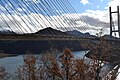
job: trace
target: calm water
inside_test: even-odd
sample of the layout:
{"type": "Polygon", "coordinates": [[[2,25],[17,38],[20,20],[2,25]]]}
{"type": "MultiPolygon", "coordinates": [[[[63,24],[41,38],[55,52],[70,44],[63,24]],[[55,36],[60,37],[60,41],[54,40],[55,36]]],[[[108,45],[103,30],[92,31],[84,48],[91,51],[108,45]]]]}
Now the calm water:
{"type": "MultiPolygon", "coordinates": [[[[14,74],[14,73],[19,66],[22,65],[23,65],[23,55],[18,55],[20,56],[11,57],[1,58],[0,61],[0,66],[6,67],[5,68],[8,73],[14,74]]],[[[77,58],[83,58],[84,56],[87,52],[88,51],[75,51],[77,52],[73,52],[74,56],[77,58]]],[[[120,76],[119,74],[116,80],[120,80],[120,76]]],[[[90,61],[90,59],[85,59],[88,61],[90,61]]],[[[120,70],[119,69],[119,71],[120,71],[120,70]]]]}
{"type": "MultiPolygon", "coordinates": [[[[7,72],[11,73],[15,73],[14,72],[19,66],[23,64],[23,55],[18,55],[20,56],[11,57],[1,58],[0,61],[0,66],[1,66],[5,67],[7,72]]],[[[73,52],[74,56],[77,58],[83,58],[83,57],[86,53],[88,51],[75,51],[77,52],[73,52]]]]}

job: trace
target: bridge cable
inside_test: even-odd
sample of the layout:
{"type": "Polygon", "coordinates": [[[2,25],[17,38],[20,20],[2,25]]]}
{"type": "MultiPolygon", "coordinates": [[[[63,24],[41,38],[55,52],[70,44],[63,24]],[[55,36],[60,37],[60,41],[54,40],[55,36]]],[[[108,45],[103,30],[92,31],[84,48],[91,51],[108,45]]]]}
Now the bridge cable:
{"type": "MultiPolygon", "coordinates": [[[[68,26],[70,25],[66,24],[66,22],[64,22],[65,18],[64,18],[62,13],[63,9],[62,11],[61,7],[59,7],[60,5],[56,3],[55,4],[55,0],[54,2],[51,0],[51,1],[55,7],[57,11],[58,10],[60,9],[60,12],[59,13],[57,12],[59,16],[63,21],[63,23],[64,23],[68,26]],[[57,5],[57,6],[56,7],[56,5],[57,5]],[[62,16],[62,17],[61,18],[61,16],[62,16]]],[[[65,27],[65,26],[64,24],[63,28],[67,30],[65,31],[70,31],[70,29],[65,27]]],[[[49,3],[50,3],[50,2],[49,1],[49,3]]],[[[58,1],[58,3],[59,3],[59,2],[58,1]]],[[[61,27],[61,28],[62,28],[63,27],[61,27]]]]}
{"type": "MultiPolygon", "coordinates": [[[[65,28],[63,29],[67,31],[69,30],[65,27],[64,22],[60,21],[62,20],[63,20],[63,19],[60,14],[56,11],[56,14],[55,14],[59,21],[62,25],[61,28],[65,28]]],[[[50,6],[51,4],[51,7],[57,10],[58,10],[57,6],[59,5],[56,6],[53,1],[52,3],[52,0],[50,1],[48,0],[49,4],[50,6]]],[[[60,29],[59,26],[58,28],[60,29]]],[[[55,13],[55,12],[54,11],[54,13],[55,13]]]]}
{"type": "MultiPolygon", "coordinates": [[[[52,8],[47,1],[44,0],[45,3],[44,4],[42,0],[40,1],[42,2],[44,6],[46,6],[47,9],[50,13],[52,15],[52,14],[57,15],[54,11],[50,11],[52,10],[52,8]],[[48,9],[48,7],[49,7],[49,8],[48,9]]],[[[55,19],[59,26],[62,26],[60,27],[65,26],[61,23],[62,24],[58,23],[61,22],[59,18],[58,17],[59,22],[57,21],[58,20],[53,17],[55,19]]],[[[56,25],[57,29],[59,29],[58,25],[57,27],[56,25]]],[[[51,16],[50,16],[50,17],[51,17],[51,16]]]]}
{"type": "MultiPolygon", "coordinates": [[[[20,21],[16,21],[18,20],[11,14],[9,14],[13,17],[12,18],[18,26],[19,27],[15,27],[18,28],[19,31],[21,31],[21,33],[25,33],[24,32],[21,27],[20,25],[22,25],[18,22],[20,21]]],[[[9,1],[4,0],[5,3],[16,13],[17,13],[12,7],[12,5],[10,1],[8,0],[9,1]],[[9,2],[9,3],[8,4],[8,2],[9,2]]],[[[8,11],[9,11],[9,10],[8,9],[8,11]]]]}
{"type": "MultiPolygon", "coordinates": [[[[26,19],[30,24],[32,24],[32,26],[36,27],[37,31],[39,30],[37,29],[36,25],[33,23],[34,21],[31,20],[31,18],[27,15],[27,13],[23,10],[23,7],[19,4],[15,2],[14,0],[13,0],[15,4],[16,3],[19,6],[20,9],[22,9],[23,12],[24,12],[24,13],[27,16],[27,18],[26,17],[25,18],[23,14],[21,14],[24,17],[24,19],[26,19]],[[30,19],[28,20],[28,19],[30,19]],[[28,18],[28,19],[27,18],[28,18]],[[30,20],[30,21],[29,20],[30,20]]],[[[14,4],[11,3],[11,5],[15,8],[14,4]]],[[[32,30],[34,32],[34,30],[32,30]]],[[[29,10],[28,13],[29,13],[29,10]]],[[[26,24],[27,24],[27,23],[26,24]]],[[[29,27],[30,28],[30,27],[29,27]]]]}
{"type": "Polygon", "coordinates": [[[76,27],[79,31],[80,30],[82,29],[78,29],[74,23],[73,24],[74,20],[72,20],[76,18],[73,17],[75,16],[67,13],[72,13],[71,12],[70,9],[67,7],[66,6],[64,2],[60,1],[61,2],[61,3],[62,4],[58,3],[59,1],[57,0],[56,1],[58,2],[55,2],[61,5],[60,6],[64,7],[63,6],[65,7],[61,9],[63,9],[65,12],[65,13],[69,15],[68,16],[69,18],[66,17],[69,21],[70,20],[72,21],[70,23],[75,26],[73,26],[75,30],[76,27]],[[71,18],[73,19],[68,19],[71,18]]]}
{"type": "MultiPolygon", "coordinates": [[[[15,20],[11,13],[9,12],[9,10],[5,7],[4,3],[1,1],[1,3],[4,8],[14,21],[14,22],[10,19],[10,17],[8,17],[8,15],[5,16],[12,22],[12,24],[14,24],[14,26],[16,26],[16,27],[19,30],[19,28],[18,28],[19,26],[18,24],[15,24],[17,22],[15,20]],[[14,22],[15,22],[15,23],[14,22]],[[17,26],[16,25],[17,25],[17,26]]],[[[7,14],[1,10],[4,14],[7,14]]],[[[15,31],[11,28],[10,29],[12,29],[13,32],[15,31]]],[[[8,27],[10,27],[9,25],[8,27]]],[[[22,32],[20,31],[22,33],[22,32]]],[[[5,20],[5,19],[4,19],[5,20]]]]}
{"type": "MultiPolygon", "coordinates": [[[[65,4],[66,2],[66,7],[69,8],[70,8],[72,14],[73,13],[75,13],[77,15],[81,22],[85,23],[84,26],[83,24],[82,27],[83,25],[84,27],[86,23],[80,18],[80,17],[74,9],[73,7],[69,2],[69,1],[64,0],[64,2],[65,4]]],[[[85,31],[83,27],[82,28],[80,24],[80,28],[79,29],[83,31],[84,33],[85,31]]],[[[71,16],[73,16],[75,15],[71,14],[71,16]]],[[[63,0],[61,1],[62,3],[63,1],[63,0]]]]}
{"type": "MultiPolygon", "coordinates": [[[[62,5],[60,6],[64,6],[66,10],[66,11],[70,12],[69,16],[70,16],[72,22],[76,22],[75,21],[74,15],[72,15],[73,12],[72,11],[65,3],[67,2],[60,1],[62,5]]],[[[83,30],[82,27],[76,27],[77,26],[73,23],[75,27],[75,28],[78,28],[76,29],[84,32],[84,28],[83,30]]],[[[75,12],[74,11],[74,13],[75,13],[75,12]]]]}
{"type": "MultiPolygon", "coordinates": [[[[5,23],[3,17],[2,19],[2,14],[0,14],[1,17],[0,18],[3,23],[5,23]]],[[[6,31],[2,26],[1,27],[0,25],[1,31],[7,32],[6,31]]],[[[0,10],[1,10],[1,9],[0,8],[0,10]]],[[[7,24],[6,23],[6,25],[7,25],[7,24]]]]}
{"type": "MultiPolygon", "coordinates": [[[[75,26],[72,27],[72,26],[69,25],[72,24],[73,25],[73,23],[72,22],[70,22],[70,19],[69,18],[71,17],[68,14],[69,18],[67,17],[65,18],[64,14],[63,15],[64,20],[69,20],[69,22],[67,21],[65,23],[67,22],[68,25],[68,28],[70,27],[73,30],[75,29],[73,27],[75,27],[75,26]],[[69,24],[69,23],[71,23],[69,24]]],[[[65,7],[63,8],[63,5],[62,4],[60,4],[60,1],[57,1],[57,0],[55,1],[56,4],[59,4],[60,9],[63,10],[65,14],[69,13],[69,11],[65,9],[65,7]],[[68,12],[67,11],[68,11],[68,12]]]]}
{"type": "MultiPolygon", "coordinates": [[[[30,23],[26,17],[22,14],[20,14],[19,17],[22,15],[21,19],[23,19],[22,20],[26,25],[28,29],[32,32],[34,32],[26,22],[25,20],[26,20],[30,23]],[[25,18],[22,18],[23,16],[25,18]]],[[[17,5],[21,8],[19,9],[22,9],[19,5],[17,5]]],[[[14,8],[16,7],[14,6],[13,6],[14,8]]],[[[27,14],[25,12],[23,13],[27,14]]],[[[12,6],[12,3],[11,4],[12,6]]],[[[28,15],[26,15],[26,16],[27,16],[28,15]]]]}
{"type": "MultiPolygon", "coordinates": [[[[14,31],[12,29],[7,22],[2,15],[1,13],[0,15],[1,17],[3,22],[4,22],[11,31],[14,31]]],[[[4,13],[1,9],[0,10],[0,11],[4,13]]],[[[4,28],[3,27],[3,29],[4,29],[4,28]]]]}
{"type": "MultiPolygon", "coordinates": [[[[16,9],[15,6],[8,0],[9,1],[9,3],[6,2],[9,6],[16,13],[17,16],[19,16],[22,21],[22,18],[21,15],[19,15],[19,11],[14,10],[16,9]],[[14,7],[12,8],[12,7],[14,7]],[[10,3],[10,4],[9,4],[10,3]]],[[[24,27],[22,27],[22,24],[21,24],[15,19],[18,22],[18,24],[21,30],[22,30],[22,32],[24,34],[24,31],[22,29],[24,29],[27,32],[28,32],[24,27]],[[20,27],[21,26],[21,27],[20,27]],[[22,28],[21,27],[22,27],[22,28]]]]}
{"type": "MultiPolygon", "coordinates": [[[[62,0],[65,1],[69,4],[67,5],[70,6],[71,10],[76,13],[77,13],[74,8],[73,7],[68,0],[62,0]]],[[[85,21],[81,19],[79,15],[77,14],[78,16],[81,20],[81,21],[85,23],[87,27],[86,27],[89,31],[90,35],[91,33],[91,32],[88,27],[90,26],[88,26],[89,24],[85,22],[85,21]]]]}
{"type": "MultiPolygon", "coordinates": [[[[28,19],[23,16],[23,14],[19,15],[19,18],[21,15],[24,17],[24,19],[21,17],[22,21],[26,24],[27,27],[31,32],[35,32],[29,26],[26,22],[25,20],[27,20],[30,23],[27,19],[28,19]],[[26,19],[24,20],[24,19],[26,19]]],[[[8,0],[15,9],[15,6],[12,4],[13,3],[8,0]]],[[[23,10],[22,7],[18,5],[20,7],[20,9],[22,9],[23,10]]],[[[24,12],[27,15],[26,13],[24,12]]],[[[15,1],[14,1],[15,2],[15,1]]],[[[17,4],[17,3],[16,3],[17,4]]]]}
{"type": "MultiPolygon", "coordinates": [[[[43,9],[47,16],[50,18],[51,18],[51,19],[54,18],[56,20],[55,18],[50,16],[50,14],[52,15],[52,12],[47,8],[47,5],[41,0],[41,2],[42,4],[39,4],[40,7],[42,7],[42,9],[43,9]],[[48,13],[48,12],[50,12],[48,13]],[[50,13],[50,14],[49,13],[50,13]]],[[[60,29],[57,27],[56,23],[53,23],[54,25],[57,29],[60,29]]],[[[53,32],[58,35],[58,33],[55,32],[53,32]]],[[[58,23],[58,24],[61,25],[58,23]]],[[[39,8],[39,7],[38,7],[39,8]]]]}
{"type": "MultiPolygon", "coordinates": [[[[32,10],[31,8],[28,7],[27,8],[23,6],[22,7],[24,7],[24,9],[26,9],[28,13],[30,14],[29,10],[32,11],[34,13],[34,12],[38,14],[35,10],[32,10]],[[28,9],[30,9],[28,10],[28,9]],[[28,8],[28,9],[27,9],[28,8]]],[[[40,22],[38,21],[38,19],[37,19],[38,17],[36,15],[32,15],[33,18],[37,21],[38,24],[41,26],[41,28],[43,28],[43,26],[40,24],[40,22]],[[37,18],[36,18],[37,17],[37,18]]],[[[26,5],[27,2],[25,4],[24,1],[22,0],[22,3],[21,4],[23,3],[25,6],[28,6],[26,5]]],[[[19,2],[20,3],[20,2],[19,2]]]]}
{"type": "MultiPolygon", "coordinates": [[[[43,9],[43,11],[39,8],[39,6],[35,4],[35,5],[31,5],[32,9],[34,9],[35,12],[40,13],[38,11],[41,11],[42,14],[44,14],[43,17],[45,18],[42,20],[42,21],[44,21],[44,19],[46,19],[47,20],[47,18],[44,15],[46,14],[48,15],[46,12],[42,12],[46,10],[43,8],[43,6],[41,6],[41,4],[40,5],[42,8],[43,9]],[[36,11],[36,10],[38,10],[36,11]],[[35,8],[35,9],[34,9],[35,8]],[[44,13],[45,13],[45,14],[44,13]]],[[[50,34],[52,33],[52,35],[56,35],[57,33],[53,32],[49,30],[50,34]]],[[[52,26],[53,26],[53,24],[52,25],[50,21],[47,21],[52,26]]],[[[41,16],[39,16],[42,19],[42,17],[41,16]]],[[[46,25],[46,23],[45,22],[43,22],[46,25]]]]}

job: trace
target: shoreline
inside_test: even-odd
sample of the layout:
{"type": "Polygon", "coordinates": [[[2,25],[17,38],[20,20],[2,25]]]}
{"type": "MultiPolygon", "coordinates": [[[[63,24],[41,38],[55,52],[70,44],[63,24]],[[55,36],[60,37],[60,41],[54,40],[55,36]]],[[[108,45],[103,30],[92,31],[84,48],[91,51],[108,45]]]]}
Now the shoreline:
{"type": "Polygon", "coordinates": [[[4,53],[0,53],[0,60],[1,58],[12,57],[17,56],[17,54],[10,54],[4,53]]]}

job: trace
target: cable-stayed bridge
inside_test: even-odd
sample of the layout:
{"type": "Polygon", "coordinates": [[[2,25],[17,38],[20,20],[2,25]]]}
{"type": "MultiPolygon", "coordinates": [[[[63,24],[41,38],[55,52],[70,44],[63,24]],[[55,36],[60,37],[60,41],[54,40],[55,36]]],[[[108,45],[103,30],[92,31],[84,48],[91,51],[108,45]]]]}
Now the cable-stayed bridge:
{"type": "MultiPolygon", "coordinates": [[[[78,34],[76,33],[73,34],[75,35],[66,34],[66,32],[76,30],[84,33],[87,32],[91,34],[94,33],[89,29],[92,28],[93,30],[93,26],[90,25],[81,19],[69,2],[68,0],[0,0],[0,39],[1,41],[0,50],[5,50],[9,52],[13,50],[17,52],[21,51],[21,49],[25,50],[27,49],[26,47],[34,46],[35,50],[39,52],[39,51],[38,47],[41,46],[37,41],[41,41],[40,40],[45,43],[44,40],[54,40],[52,41],[59,40],[63,40],[63,41],[67,40],[64,44],[67,43],[68,40],[73,40],[78,41],[82,40],[84,41],[88,40],[93,41],[100,41],[100,39],[92,36],[74,36],[78,34]],[[53,29],[49,29],[44,32],[43,33],[43,29],[49,28],[50,27],[53,29]],[[14,44],[16,45],[12,45],[14,41],[19,41],[15,43],[14,44]],[[25,41],[26,39],[27,43],[27,44],[21,41],[25,41]],[[35,44],[30,43],[32,42],[35,42],[35,44]],[[2,42],[5,41],[6,41],[6,43],[2,42]],[[23,46],[20,44],[23,43],[23,46]],[[28,45],[29,42],[30,45],[28,45]],[[40,46],[35,46],[38,45],[40,46]]],[[[116,12],[112,12],[110,8],[110,34],[112,37],[112,32],[118,32],[120,37],[119,13],[119,7],[118,10],[116,12]],[[114,24],[112,16],[112,13],[117,13],[118,21],[118,30],[115,30],[114,24]]],[[[110,38],[105,39],[112,44],[113,42],[119,43],[119,39],[117,38],[110,38]]],[[[119,61],[116,60],[118,64],[119,61]]],[[[115,58],[118,59],[119,57],[115,58]]],[[[43,47],[45,46],[46,48],[45,44],[43,47]]],[[[114,57],[113,55],[112,59],[114,57]]]]}
{"type": "MultiPolygon", "coordinates": [[[[1,0],[0,3],[0,21],[1,25],[0,26],[0,30],[2,33],[3,34],[5,33],[6,34],[8,31],[17,33],[15,34],[17,35],[4,35],[6,36],[5,38],[2,34],[0,38],[3,40],[4,39],[11,39],[9,40],[15,39],[22,40],[27,39],[24,35],[26,36],[28,33],[29,39],[34,39],[33,38],[38,40],[39,39],[68,39],[72,40],[75,39],[79,40],[82,39],[86,39],[86,37],[73,36],[69,35],[65,35],[61,34],[61,35],[56,32],[49,30],[46,32],[50,34],[48,35],[42,35],[44,34],[34,35],[33,33],[37,32],[40,30],[50,27],[54,29],[59,30],[63,32],[71,31],[75,30],[79,31],[83,33],[87,32],[91,34],[94,33],[89,29],[94,27],[90,25],[81,19],[72,6],[69,2],[68,0],[1,0]],[[31,38],[30,37],[31,35],[31,38]]],[[[110,19],[111,24],[110,31],[111,29],[110,35],[112,35],[112,32],[117,32],[113,30],[114,28],[114,27],[112,28],[113,23],[111,18],[111,21],[110,19]]],[[[91,37],[87,37],[88,39],[90,38],[91,40],[91,37]]],[[[112,14],[110,17],[112,18],[112,14]]]]}
{"type": "MultiPolygon", "coordinates": [[[[32,41],[32,40],[36,41],[45,40],[54,40],[52,41],[59,40],[69,40],[81,41],[79,40],[86,41],[100,41],[100,38],[95,36],[89,35],[93,33],[91,29],[92,28],[93,30],[93,26],[92,26],[81,19],[81,18],[76,12],[68,0],[0,0],[0,40],[3,41],[24,41],[24,40],[28,41],[28,40],[32,41]],[[89,34],[84,34],[84,35],[81,33],[85,33],[86,32],[89,34]],[[80,35],[82,34],[82,36],[79,36],[80,33],[80,35]]],[[[110,7],[110,34],[111,35],[104,39],[105,40],[110,42],[110,43],[114,42],[114,43],[119,41],[119,38],[111,37],[110,36],[112,36],[113,32],[117,32],[120,33],[119,19],[119,6],[116,12],[112,12],[110,7]],[[112,15],[113,13],[117,13],[118,21],[118,30],[115,30],[115,28],[112,15]]],[[[100,36],[102,33],[101,31],[100,36]]]]}
{"type": "MultiPolygon", "coordinates": [[[[13,40],[15,41],[20,40],[79,40],[91,40],[95,41],[100,40],[99,37],[92,36],[89,34],[93,34],[93,29],[97,30],[92,26],[81,19],[81,18],[76,12],[68,0],[0,0],[0,39],[1,41],[6,40],[4,41],[13,40]],[[88,34],[89,35],[85,36],[87,34],[80,36],[78,36],[78,32],[84,33],[87,32],[88,34]],[[69,34],[73,31],[75,31],[71,34],[69,34]]],[[[116,12],[112,12],[110,7],[110,36],[112,36],[113,31],[114,33],[118,32],[120,35],[119,17],[119,6],[116,12]],[[118,20],[118,30],[115,30],[115,28],[112,15],[113,13],[117,13],[118,20]]],[[[116,42],[114,41],[119,41],[119,38],[116,38],[110,37],[105,40],[110,41],[116,42]]],[[[100,34],[101,36],[102,32],[102,30],[100,34]]]]}
{"type": "MultiPolygon", "coordinates": [[[[16,41],[37,41],[50,40],[57,41],[55,40],[62,41],[68,40],[71,41],[83,41],[94,42],[95,44],[99,42],[96,42],[101,40],[101,38],[95,36],[89,35],[93,33],[91,29],[95,29],[95,28],[81,19],[81,18],[76,12],[68,0],[0,0],[0,38],[3,49],[4,47],[3,41],[5,41],[7,44],[16,41]],[[82,33],[86,33],[84,32],[88,32],[88,34],[84,34],[84,36],[82,33]],[[83,36],[78,36],[79,34],[82,34],[82,35],[83,36]],[[72,33],[72,34],[69,33],[73,32],[72,33]]],[[[114,33],[118,32],[120,35],[119,15],[119,7],[117,7],[117,11],[113,12],[112,12],[110,7],[109,11],[110,9],[110,36],[109,36],[103,40],[105,40],[112,44],[112,43],[115,45],[119,45],[116,43],[119,43],[119,38],[111,37],[109,37],[113,35],[113,31],[114,33]],[[118,25],[117,24],[118,30],[115,30],[115,26],[114,24],[112,15],[113,13],[117,13],[117,17],[118,17],[117,21],[118,25]]],[[[99,34],[100,35],[102,34],[102,30],[99,34]]]]}
{"type": "MultiPolygon", "coordinates": [[[[20,35],[21,34],[29,34],[34,33],[40,30],[45,28],[50,27],[54,29],[64,31],[62,32],[68,31],[77,30],[81,32],[87,32],[91,33],[91,31],[89,29],[90,25],[84,22],[76,12],[69,2],[68,0],[37,0],[18,0],[1,0],[0,3],[1,8],[0,9],[0,19],[1,23],[0,27],[0,31],[5,32],[8,30],[15,33],[20,35]]],[[[54,39],[57,35],[58,34],[51,31],[48,31],[51,35],[48,37],[52,38],[50,36],[53,35],[54,39]]],[[[39,36],[41,37],[45,37],[45,35],[41,35],[39,36]]],[[[69,36],[69,38],[73,38],[73,36],[69,36]]],[[[60,37],[59,35],[58,38],[60,37]]],[[[66,38],[68,37],[67,35],[66,38]]],[[[47,36],[49,35],[46,35],[47,36]]]]}

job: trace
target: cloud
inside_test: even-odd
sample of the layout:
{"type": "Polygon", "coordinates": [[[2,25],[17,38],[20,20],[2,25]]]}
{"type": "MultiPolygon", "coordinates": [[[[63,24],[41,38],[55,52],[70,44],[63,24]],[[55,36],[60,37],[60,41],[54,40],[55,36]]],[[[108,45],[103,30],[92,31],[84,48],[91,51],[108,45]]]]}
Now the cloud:
{"type": "Polygon", "coordinates": [[[22,31],[26,33],[30,33],[32,31],[28,28],[30,28],[34,31],[32,32],[36,31],[33,25],[32,24],[31,25],[29,21],[28,23],[28,20],[29,18],[26,19],[26,17],[25,19],[26,15],[22,16],[20,16],[13,14],[9,15],[11,14],[4,15],[6,14],[1,14],[0,17],[0,21],[1,27],[3,27],[5,29],[11,30],[11,29],[15,32],[20,33],[22,31]],[[11,17],[12,16],[14,17],[11,17]],[[24,20],[24,21],[23,22],[23,20],[24,20]],[[8,24],[8,25],[7,26],[7,24],[8,24]]]}
{"type": "MultiPolygon", "coordinates": [[[[51,27],[55,29],[58,29],[63,31],[72,30],[77,30],[83,32],[83,33],[88,32],[90,31],[88,30],[92,30],[93,31],[94,29],[94,32],[97,30],[99,29],[93,25],[86,24],[85,22],[81,21],[81,20],[78,14],[64,14],[60,16],[56,15],[52,16],[47,16],[40,14],[32,13],[28,15],[22,15],[12,14],[12,15],[14,18],[14,20],[11,16],[11,15],[0,14],[4,17],[4,18],[6,22],[4,22],[4,21],[1,17],[0,15],[0,24],[2,24],[1,26],[6,29],[9,29],[8,25],[6,25],[9,24],[9,25],[14,31],[19,33],[20,32],[20,28],[18,26],[18,22],[19,24],[19,25],[24,32],[25,33],[29,33],[27,32],[31,33],[31,30],[29,29],[32,29],[32,32],[35,32],[39,30],[47,27],[51,27]],[[9,18],[9,19],[7,18],[8,16],[9,18]],[[15,21],[16,19],[17,23],[15,21]],[[71,16],[72,15],[74,16],[71,16]],[[7,21],[7,24],[6,23],[7,21]]],[[[93,32],[91,33],[92,35],[93,33],[93,32]]]]}
{"type": "Polygon", "coordinates": [[[107,9],[103,10],[87,10],[84,12],[80,14],[79,14],[82,19],[83,20],[88,24],[95,27],[94,28],[92,31],[91,29],[92,33],[96,34],[94,33],[97,32],[101,29],[105,29],[103,30],[108,32],[104,32],[104,34],[109,34],[109,10],[107,9]]]}
{"type": "MultiPolygon", "coordinates": [[[[106,10],[85,10],[87,11],[80,14],[76,14],[72,13],[71,14],[55,15],[50,16],[34,13],[31,12],[30,14],[26,15],[25,14],[23,15],[12,14],[13,17],[17,20],[20,25],[21,23],[21,28],[22,28],[24,32],[27,32],[23,29],[25,28],[29,33],[31,32],[29,28],[30,28],[35,32],[39,30],[47,27],[51,27],[55,29],[59,29],[63,31],[66,31],[66,29],[68,30],[72,30],[76,29],[80,31],[86,33],[84,32],[89,32],[89,31],[93,34],[102,28],[104,28],[108,29],[109,27],[109,16],[108,9],[104,9],[106,10]],[[82,21],[81,19],[82,17],[82,21]]],[[[15,30],[13,31],[19,32],[19,30],[20,29],[16,28],[17,24],[16,22],[15,25],[11,22],[12,20],[14,23],[14,19],[9,15],[8,16],[10,17],[11,21],[7,19],[5,15],[3,14],[2,14],[6,20],[9,25],[13,28],[15,28],[15,30]]],[[[81,0],[81,4],[82,2],[85,6],[85,4],[89,4],[90,3],[89,0],[81,0]]],[[[8,28],[6,24],[1,20],[3,19],[0,19],[0,23],[2,23],[2,27],[4,27],[8,28]]],[[[35,2],[40,0],[24,0],[27,1],[31,1],[35,2]]],[[[18,8],[17,9],[21,12],[22,12],[22,9],[18,8]]],[[[56,12],[60,12],[59,10],[56,12]]],[[[110,2],[109,4],[111,4],[110,2]]],[[[26,11],[25,9],[24,11],[26,11]]],[[[23,13],[19,13],[21,14],[23,13]]]]}
{"type": "Polygon", "coordinates": [[[117,10],[117,6],[120,6],[120,1],[116,0],[112,0],[108,3],[108,7],[105,8],[111,7],[112,9],[112,11],[116,11],[117,10]]]}
{"type": "MultiPolygon", "coordinates": [[[[66,28],[69,28],[69,29],[74,26],[72,26],[74,23],[75,27],[77,27],[77,30],[80,31],[79,29],[81,29],[81,32],[85,33],[85,32],[88,32],[94,35],[96,34],[96,32],[101,29],[101,27],[100,26],[98,26],[99,24],[98,25],[96,24],[96,25],[94,25],[94,21],[93,20],[96,20],[94,18],[92,18],[88,21],[89,22],[85,21],[85,18],[83,19],[83,17],[89,18],[87,16],[84,16],[82,15],[82,16],[80,16],[81,14],[66,14],[66,15],[64,15],[64,17],[68,17],[67,19],[68,21],[67,22],[69,22],[70,20],[72,20],[72,24],[69,24],[69,27],[66,28]],[[74,18],[71,18],[69,17],[70,15],[74,16],[74,18]],[[91,21],[91,19],[92,19],[93,22],[90,23],[89,21],[91,21]],[[71,26],[71,27],[70,26],[71,26]]],[[[100,23],[101,22],[102,23],[101,21],[99,22],[99,20],[98,20],[98,23],[100,23]]],[[[104,26],[105,26],[104,22],[103,22],[104,26]]],[[[103,28],[103,27],[102,28],[103,28]]],[[[76,29],[76,28],[75,29],[76,29]]]]}
{"type": "Polygon", "coordinates": [[[109,28],[109,15],[107,11],[109,10],[99,11],[101,10],[85,10],[87,11],[81,14],[79,14],[82,19],[87,23],[92,26],[93,26],[101,28],[109,28]]]}
{"type": "Polygon", "coordinates": [[[97,5],[97,8],[101,7],[97,5]]]}
{"type": "MultiPolygon", "coordinates": [[[[104,8],[104,10],[87,10],[81,14],[79,14],[84,21],[89,24],[93,26],[104,28],[106,32],[105,33],[109,34],[109,7],[111,6],[112,11],[117,11],[117,6],[120,6],[120,1],[116,0],[110,0],[108,3],[107,7],[104,8]]],[[[117,17],[116,14],[113,14],[113,17],[114,21],[117,21],[117,17]]],[[[117,22],[115,22],[115,25],[117,25],[117,22]]],[[[103,0],[100,1],[102,2],[103,0]]]]}
{"type": "Polygon", "coordinates": [[[89,0],[80,0],[80,2],[84,5],[89,4],[89,0]]]}
{"type": "Polygon", "coordinates": [[[100,20],[101,21],[105,22],[109,22],[109,11],[107,10],[86,10],[86,12],[84,12],[81,14],[79,15],[82,16],[87,16],[95,18],[100,20]]]}
{"type": "Polygon", "coordinates": [[[104,22],[99,20],[100,19],[96,19],[92,17],[86,16],[81,16],[82,19],[87,23],[93,26],[106,28],[109,28],[109,23],[104,22]]]}

